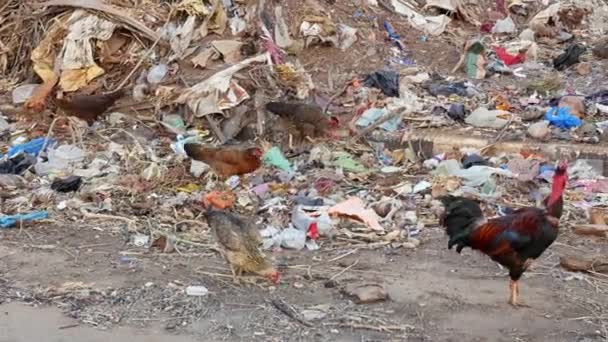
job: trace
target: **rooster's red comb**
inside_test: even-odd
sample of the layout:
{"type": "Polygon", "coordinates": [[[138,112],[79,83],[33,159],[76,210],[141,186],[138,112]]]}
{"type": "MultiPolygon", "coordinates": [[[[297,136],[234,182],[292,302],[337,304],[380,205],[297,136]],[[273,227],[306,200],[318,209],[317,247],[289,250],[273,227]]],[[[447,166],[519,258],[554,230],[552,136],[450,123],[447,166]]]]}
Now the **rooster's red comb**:
{"type": "Polygon", "coordinates": [[[568,168],[568,164],[566,160],[561,160],[563,161],[560,161],[557,167],[556,171],[561,172],[565,172],[568,168]]]}

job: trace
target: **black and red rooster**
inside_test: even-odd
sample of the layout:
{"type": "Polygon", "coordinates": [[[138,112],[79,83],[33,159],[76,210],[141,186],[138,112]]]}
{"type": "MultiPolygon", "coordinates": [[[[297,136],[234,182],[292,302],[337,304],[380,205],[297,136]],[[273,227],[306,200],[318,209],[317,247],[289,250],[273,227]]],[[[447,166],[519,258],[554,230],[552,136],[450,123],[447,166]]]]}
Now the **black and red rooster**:
{"type": "Polygon", "coordinates": [[[454,246],[459,254],[464,247],[470,247],[487,255],[496,262],[507,268],[511,279],[509,303],[514,306],[526,306],[518,302],[518,281],[533,260],[539,257],[557,238],[559,220],[562,214],[563,206],[563,200],[562,195],[566,186],[567,178],[567,164],[563,161],[556,169],[550,194],[545,200],[545,208],[526,207],[519,209],[508,215],[490,219],[485,218],[478,203],[470,199],[450,195],[439,198],[446,209],[440,219],[440,224],[444,226],[449,237],[448,249],[454,246]]]}

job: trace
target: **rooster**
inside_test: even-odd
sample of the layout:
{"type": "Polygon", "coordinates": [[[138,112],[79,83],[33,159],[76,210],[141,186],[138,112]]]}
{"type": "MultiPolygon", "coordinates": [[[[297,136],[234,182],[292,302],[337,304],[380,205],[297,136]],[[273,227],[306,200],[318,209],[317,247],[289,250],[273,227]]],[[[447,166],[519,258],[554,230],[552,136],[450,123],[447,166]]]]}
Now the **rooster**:
{"type": "Polygon", "coordinates": [[[557,168],[554,175],[551,193],[545,201],[546,207],[543,209],[532,207],[521,208],[508,215],[490,219],[485,219],[478,203],[470,199],[450,195],[439,198],[446,209],[440,219],[440,223],[444,226],[449,237],[448,249],[454,246],[459,254],[465,246],[480,251],[509,270],[510,281],[510,294],[509,303],[514,306],[526,306],[518,302],[519,289],[518,284],[519,279],[529,266],[532,260],[538,258],[557,238],[559,221],[563,208],[563,200],[562,196],[567,183],[567,164],[561,163],[557,168]]]}
{"type": "Polygon", "coordinates": [[[245,148],[233,146],[227,146],[213,147],[192,143],[184,144],[184,149],[189,158],[196,160],[201,161],[209,165],[218,175],[221,179],[226,179],[234,175],[241,175],[253,172],[261,166],[261,158],[263,153],[262,149],[257,147],[245,148]]]}
{"type": "Polygon", "coordinates": [[[261,237],[255,225],[251,224],[251,220],[247,220],[241,217],[228,212],[208,209],[205,214],[206,219],[222,249],[222,253],[230,265],[233,277],[233,281],[238,284],[242,272],[249,272],[267,277],[276,285],[280,279],[280,274],[276,269],[264,256],[258,247],[261,243],[261,237]]]}

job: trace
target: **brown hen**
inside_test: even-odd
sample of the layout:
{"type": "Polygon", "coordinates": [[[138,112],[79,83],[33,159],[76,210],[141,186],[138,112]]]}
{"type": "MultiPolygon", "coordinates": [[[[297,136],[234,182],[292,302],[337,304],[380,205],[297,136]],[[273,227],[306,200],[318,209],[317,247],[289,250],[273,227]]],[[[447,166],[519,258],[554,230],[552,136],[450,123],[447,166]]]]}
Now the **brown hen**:
{"type": "Polygon", "coordinates": [[[275,284],[279,282],[280,274],[272,264],[267,260],[258,247],[261,243],[261,237],[258,230],[250,219],[245,219],[229,212],[213,210],[207,210],[205,214],[208,223],[221,247],[222,253],[230,265],[234,282],[239,284],[239,279],[244,271],[267,277],[275,284]]]}
{"type": "Polygon", "coordinates": [[[189,157],[195,160],[201,161],[207,164],[217,173],[220,178],[225,179],[235,175],[241,175],[253,172],[259,168],[261,164],[262,151],[259,147],[244,148],[236,146],[227,146],[213,147],[192,143],[184,144],[184,150],[189,157]]]}
{"type": "Polygon", "coordinates": [[[106,94],[90,95],[73,95],[70,99],[60,98],[57,99],[57,105],[69,116],[74,116],[86,121],[90,126],[94,123],[100,115],[104,113],[120,98],[126,93],[121,89],[106,94]]]}
{"type": "Polygon", "coordinates": [[[304,135],[312,138],[325,135],[330,128],[336,128],[338,125],[338,120],[323,114],[322,108],[318,106],[309,104],[276,102],[271,102],[266,104],[266,109],[275,114],[282,117],[289,118],[300,132],[304,135]]]}

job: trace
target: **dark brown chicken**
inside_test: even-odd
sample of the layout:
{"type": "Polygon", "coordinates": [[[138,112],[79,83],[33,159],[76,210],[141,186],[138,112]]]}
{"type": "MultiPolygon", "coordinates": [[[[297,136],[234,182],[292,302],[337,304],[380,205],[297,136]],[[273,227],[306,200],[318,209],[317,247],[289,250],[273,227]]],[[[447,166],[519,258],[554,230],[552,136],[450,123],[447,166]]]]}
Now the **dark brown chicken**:
{"type": "Polygon", "coordinates": [[[105,112],[120,98],[124,95],[125,91],[121,89],[119,90],[104,94],[92,95],[73,95],[70,99],[60,98],[56,99],[58,107],[62,109],[68,116],[74,116],[86,121],[90,126],[96,121],[99,116],[105,112]]]}
{"type": "Polygon", "coordinates": [[[275,284],[279,282],[280,278],[280,274],[276,269],[266,258],[258,248],[262,241],[257,227],[253,224],[251,219],[246,219],[231,213],[225,211],[207,210],[205,214],[208,223],[221,247],[223,255],[230,265],[234,282],[239,284],[239,278],[243,272],[248,272],[267,277],[275,284]]]}
{"type": "Polygon", "coordinates": [[[200,144],[189,143],[184,145],[184,150],[189,157],[195,160],[201,161],[207,164],[223,179],[229,178],[234,175],[241,175],[253,172],[260,167],[261,163],[262,150],[257,147],[245,148],[234,146],[224,146],[216,147],[200,145],[200,144]]]}
{"type": "Polygon", "coordinates": [[[336,128],[339,123],[337,119],[323,114],[321,107],[315,105],[298,103],[271,102],[266,104],[266,109],[275,114],[282,117],[289,118],[303,135],[311,138],[325,135],[330,128],[336,128]]]}

